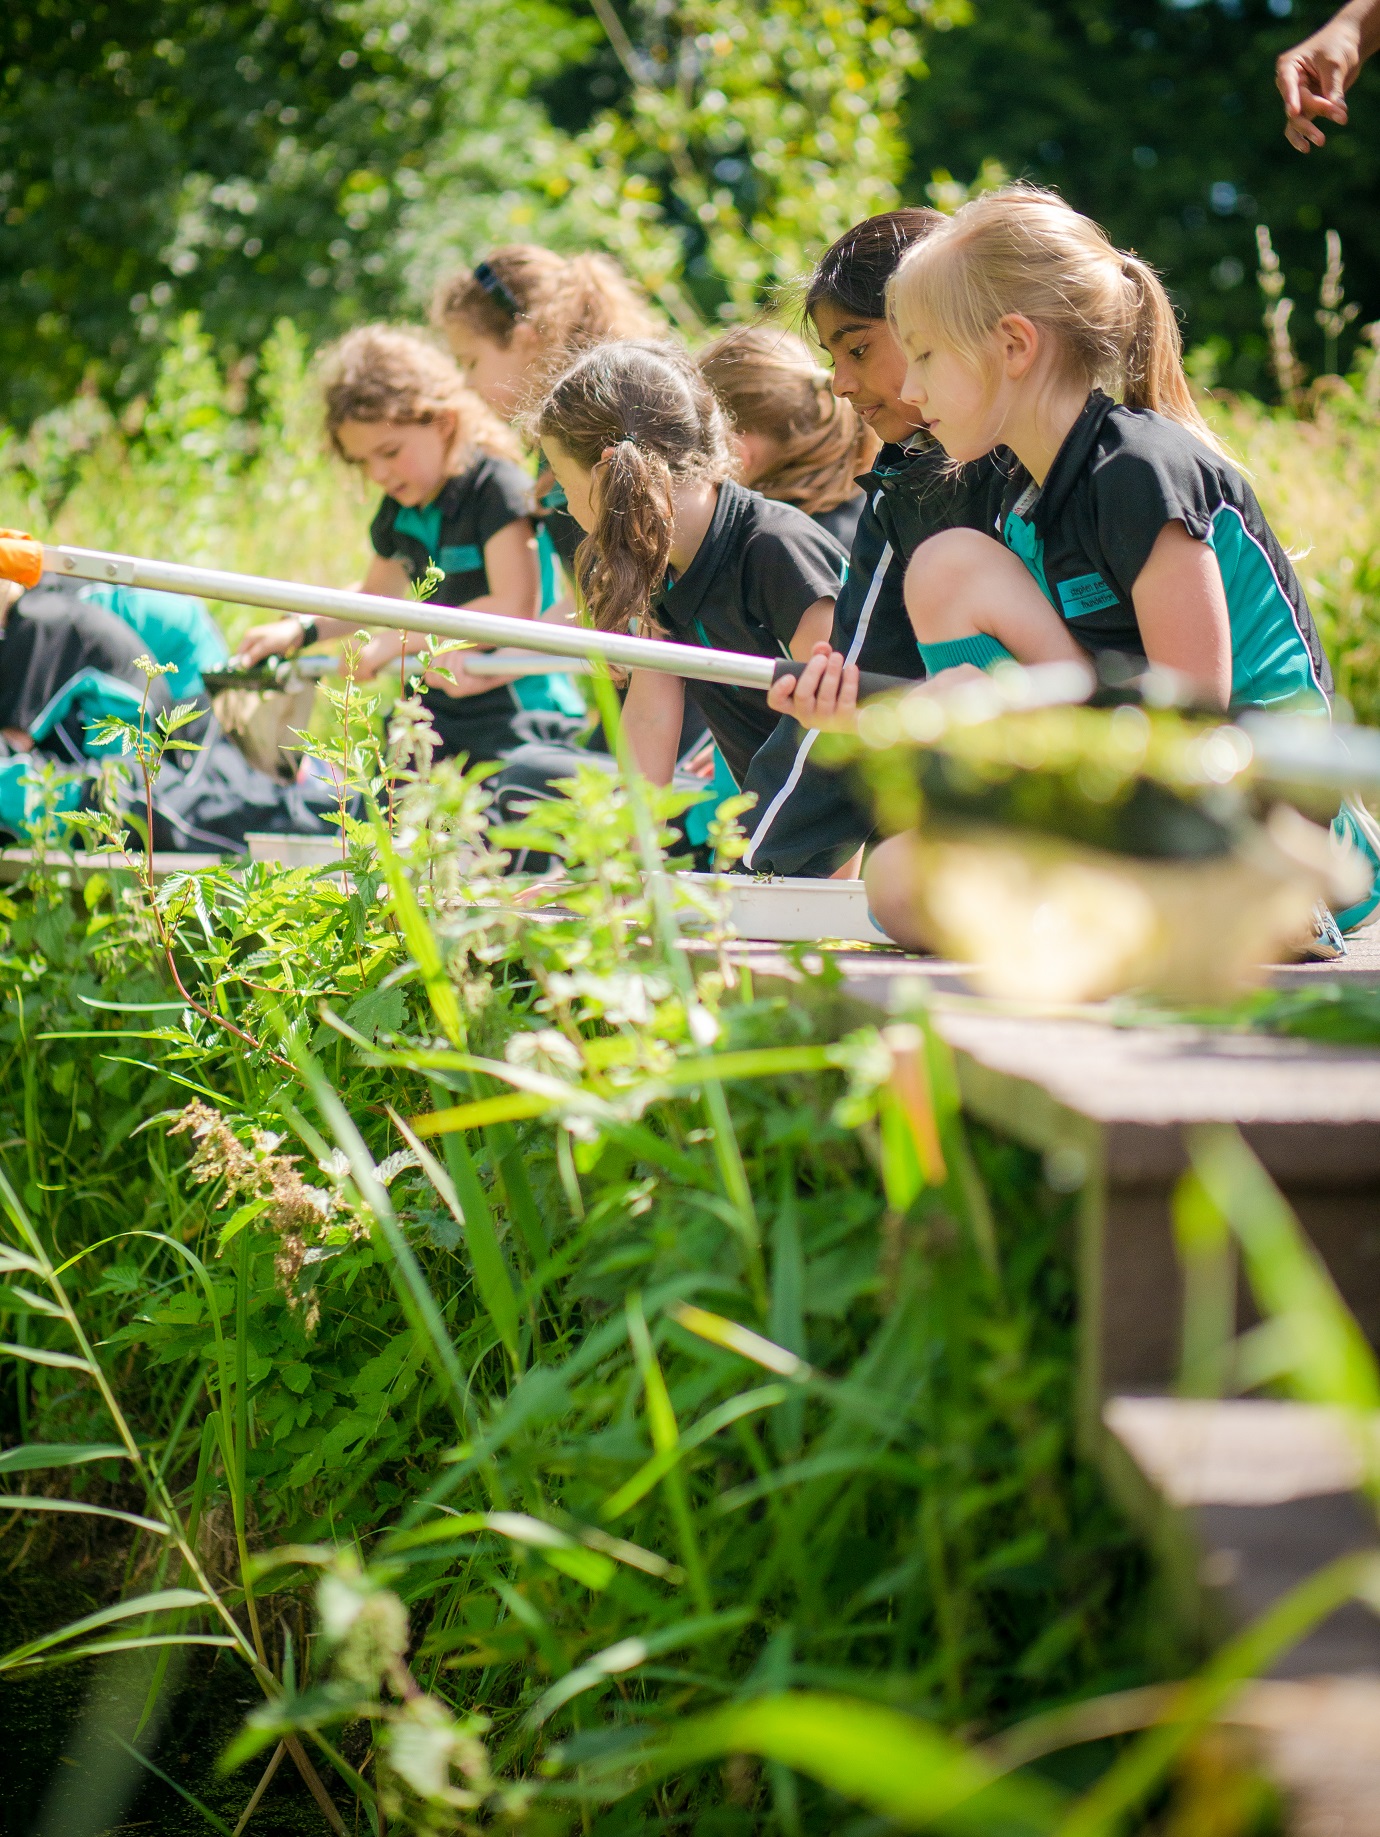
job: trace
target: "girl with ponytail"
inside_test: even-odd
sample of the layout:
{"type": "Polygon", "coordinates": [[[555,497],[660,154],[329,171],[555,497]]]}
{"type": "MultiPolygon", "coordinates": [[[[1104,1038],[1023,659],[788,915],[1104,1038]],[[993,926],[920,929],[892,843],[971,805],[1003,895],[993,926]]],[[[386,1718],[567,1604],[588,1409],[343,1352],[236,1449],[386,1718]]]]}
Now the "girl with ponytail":
{"type": "MultiPolygon", "coordinates": [[[[906,604],[926,673],[943,681],[1009,661],[1033,664],[1117,653],[1173,669],[1206,704],[1328,711],[1332,679],[1300,583],[1248,484],[1204,424],[1186,385],[1175,313],[1156,273],[1132,254],[1115,249],[1100,228],[1050,193],[1017,185],[978,197],[908,252],[891,283],[889,309],[908,366],[901,392],[955,465],[1005,452],[1009,473],[991,534],[954,527],[919,545],[906,571],[906,604]]],[[[900,942],[915,941],[910,896],[915,860],[906,835],[882,843],[868,865],[868,887],[879,922],[900,942]]],[[[1380,836],[1368,814],[1346,805],[1336,829],[1380,870],[1380,836]]],[[[1336,918],[1343,932],[1370,919],[1380,898],[1379,873],[1370,895],[1336,918]]],[[[846,719],[849,685],[839,659],[821,657],[809,667],[837,684],[846,719]]]]}
{"type": "MultiPolygon", "coordinates": [[[[532,428],[585,536],[576,557],[576,570],[590,616],[597,628],[662,635],[675,642],[773,656],[804,656],[829,630],[847,559],[838,544],[800,509],[747,490],[733,481],[734,459],[720,405],[688,355],[671,345],[623,340],[588,352],[554,382],[532,418],[532,428]]],[[[656,783],[669,783],[676,762],[685,688],[678,678],[633,671],[624,707],[625,730],[641,770],[656,783]]],[[[741,784],[753,755],[777,725],[764,693],[722,685],[696,683],[695,696],[734,783],[741,784]]]]}
{"type": "Polygon", "coordinates": [[[908,365],[903,392],[953,462],[967,462],[1005,448],[1010,472],[992,534],[952,530],[921,546],[908,568],[905,599],[929,675],[959,666],[985,668],[1007,657],[1030,663],[1119,652],[1174,669],[1210,704],[1327,708],[1331,678],[1300,584],[1247,482],[1218,445],[1189,395],[1174,310],[1156,273],[1132,254],[1115,249],[1099,227],[1050,193],[1019,185],[979,196],[906,256],[891,286],[891,312],[908,365]]]}

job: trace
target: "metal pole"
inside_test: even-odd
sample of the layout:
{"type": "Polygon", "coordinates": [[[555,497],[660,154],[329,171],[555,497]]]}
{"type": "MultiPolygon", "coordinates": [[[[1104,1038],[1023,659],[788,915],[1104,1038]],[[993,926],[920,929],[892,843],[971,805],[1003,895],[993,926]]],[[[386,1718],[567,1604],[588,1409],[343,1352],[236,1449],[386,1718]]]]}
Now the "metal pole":
{"type": "Polygon", "coordinates": [[[601,660],[627,668],[649,669],[685,678],[766,690],[780,673],[782,660],[528,620],[389,598],[60,545],[44,545],[44,568],[59,576],[166,591],[294,613],[342,618],[358,626],[420,632],[482,645],[543,653],[568,662],[572,656],[601,660]]]}

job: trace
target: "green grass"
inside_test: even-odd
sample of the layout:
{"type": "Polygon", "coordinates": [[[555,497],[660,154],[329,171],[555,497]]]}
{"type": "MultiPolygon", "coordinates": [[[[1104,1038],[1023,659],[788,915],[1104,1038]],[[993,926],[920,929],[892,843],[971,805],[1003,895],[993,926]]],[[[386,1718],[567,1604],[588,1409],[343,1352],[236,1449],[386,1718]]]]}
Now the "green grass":
{"type": "MultiPolygon", "coordinates": [[[[1068,1203],[1045,1190],[1035,1158],[962,1125],[945,1055],[917,1013],[910,1032],[887,1036],[823,974],[754,986],[703,955],[694,982],[638,866],[647,817],[594,779],[537,818],[573,868],[575,916],[532,925],[491,896],[475,790],[448,767],[406,791],[397,830],[414,836],[405,870],[381,836],[355,831],[353,891],[308,873],[213,874],[165,896],[164,927],[190,995],[242,1035],[169,1001],[168,969],[136,884],[117,878],[73,894],[42,877],[6,910],[0,1152],[17,1192],[10,1239],[69,1265],[60,1290],[94,1347],[115,1405],[68,1369],[8,1362],[7,1440],[109,1443],[114,1406],[157,1483],[108,1461],[27,1476],[32,1488],[165,1518],[181,1543],[113,1532],[100,1545],[105,1591],[135,1595],[186,1583],[195,1556],[247,1638],[244,1555],[286,1544],[353,1547],[407,1607],[412,1677],[458,1717],[482,1715],[496,1781],[535,1777],[570,1739],[632,1740],[772,1689],[839,1690],[956,1727],[996,1729],[1030,1709],[1153,1675],[1146,1562],[1072,1442],[1073,1310],[1068,1203]],[[438,1159],[396,1168],[385,1193],[371,1170],[406,1146],[398,1120],[459,1111],[425,1140],[438,1159]],[[189,1170],[189,1140],[167,1129],[193,1091],[220,1120],[189,1170]],[[767,1371],[713,1317],[785,1348],[767,1371]],[[600,1669],[629,1638],[645,1642],[645,1661],[600,1669]],[[538,1521],[545,1541],[499,1527],[538,1521]]],[[[832,1830],[838,1802],[771,1763],[747,1792],[698,1764],[590,1811],[590,1829],[832,1830]]],[[[403,1717],[384,1645],[304,1637],[308,1576],[292,1561],[256,1585],[265,1666],[313,1679],[333,1679],[347,1757],[362,1764],[368,1729],[344,1713],[366,1690],[403,1717]]],[[[226,1782],[164,1745],[158,1762],[233,1822],[253,1785],[251,1764],[226,1782]]],[[[16,1514],[4,1539],[23,1563],[69,1561],[87,1533],[16,1514]]],[[[22,1299],[18,1275],[1,1300],[9,1340],[61,1351],[72,1331],[22,1299]]],[[[417,1792],[397,1788],[425,1829],[417,1792]]]]}

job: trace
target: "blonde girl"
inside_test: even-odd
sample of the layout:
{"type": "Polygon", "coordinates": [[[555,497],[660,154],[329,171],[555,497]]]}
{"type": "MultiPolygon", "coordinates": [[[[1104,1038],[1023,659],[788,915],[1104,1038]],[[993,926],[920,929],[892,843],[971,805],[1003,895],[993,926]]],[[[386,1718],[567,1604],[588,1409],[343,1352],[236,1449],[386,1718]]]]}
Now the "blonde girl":
{"type": "Polygon", "coordinates": [[[1250,487],[1205,426],[1186,384],[1175,312],[1157,275],[1134,255],[1114,248],[1099,227],[1050,194],[1018,186],[976,199],[901,264],[892,288],[892,312],[909,367],[903,391],[952,460],[964,461],[1005,447],[1014,458],[994,535],[950,531],[917,550],[907,577],[907,606],[930,674],[959,663],[985,665],[1005,654],[1025,663],[1119,651],[1175,669],[1212,704],[1327,703],[1331,677],[1301,588],[1250,487]]]}
{"type": "MultiPolygon", "coordinates": [[[[1223,453],[1195,406],[1184,376],[1175,312],[1156,273],[1131,253],[1115,249],[1100,227],[1049,193],[1019,185],[979,197],[907,253],[891,286],[891,313],[908,365],[902,393],[954,463],[972,462],[1005,448],[1011,467],[993,533],[950,529],[920,545],[907,568],[906,604],[928,676],[944,681],[1010,659],[1026,664],[1120,653],[1175,670],[1205,703],[1328,709],[1332,679],[1301,586],[1245,478],[1223,453]]],[[[887,929],[906,924],[902,837],[879,848],[868,871],[887,929]]]]}
{"type": "MultiPolygon", "coordinates": [[[[373,324],[352,332],[327,351],[321,364],[327,434],[339,457],[363,470],[384,494],[369,531],[374,553],[360,590],[402,599],[433,564],[444,576],[432,597],[437,604],[468,607],[521,619],[537,617],[541,591],[529,483],[516,437],[470,389],[452,360],[419,332],[373,324]]],[[[513,683],[467,674],[459,651],[440,656],[425,678],[424,703],[442,739],[444,756],[463,752],[473,759],[502,757],[524,738],[514,721],[527,708],[580,711],[567,679],[529,676],[513,683]]],[[[239,661],[249,665],[270,654],[289,655],[306,644],[350,635],[349,621],[290,617],[256,627],[240,642],[239,661]]],[[[416,634],[382,634],[366,646],[355,667],[365,677],[424,642],[425,612],[419,609],[416,634]]]]}
{"type": "MultiPolygon", "coordinates": [[[[533,418],[533,429],[575,517],[586,533],[575,562],[590,613],[599,628],[659,632],[675,642],[774,656],[806,656],[815,640],[827,635],[847,560],[838,543],[796,508],[737,485],[724,415],[689,355],[673,346],[625,340],[591,350],[553,383],[533,418]]],[[[666,784],[675,767],[684,706],[684,685],[678,678],[634,670],[625,700],[624,723],[634,756],[648,779],[666,784]]],[[[695,683],[695,697],[735,783],[741,784],[747,766],[778,720],[762,693],[723,685],[695,683]]]]}
{"type": "Polygon", "coordinates": [[[730,419],[730,439],[738,454],[740,481],[767,496],[797,505],[850,551],[864,500],[856,479],[871,468],[882,444],[846,401],[832,393],[832,379],[800,337],[779,324],[766,321],[729,330],[697,353],[698,366],[730,419]]]}
{"type": "Polygon", "coordinates": [[[1056,197],[1029,187],[1011,187],[979,197],[906,254],[891,285],[891,315],[908,364],[902,395],[955,463],[1004,453],[1008,476],[991,535],[964,528],[942,532],[917,548],[907,572],[906,603],[928,674],[989,665],[1008,656],[1030,663],[1117,651],[1174,668],[1209,701],[1266,704],[1297,700],[1323,709],[1332,684],[1299,581],[1244,478],[1225,456],[1196,409],[1184,377],[1174,310],[1155,272],[1056,197]]]}

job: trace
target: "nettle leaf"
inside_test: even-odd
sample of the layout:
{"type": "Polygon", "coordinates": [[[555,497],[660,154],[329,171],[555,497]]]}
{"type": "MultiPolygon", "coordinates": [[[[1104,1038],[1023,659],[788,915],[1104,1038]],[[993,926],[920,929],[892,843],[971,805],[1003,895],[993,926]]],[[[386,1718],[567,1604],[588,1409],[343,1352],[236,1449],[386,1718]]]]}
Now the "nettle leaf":
{"type": "Polygon", "coordinates": [[[402,988],[395,986],[371,989],[355,999],[345,1010],[342,1019],[357,1032],[378,1044],[382,1035],[393,1035],[402,1030],[406,1016],[406,997],[402,988]]]}

